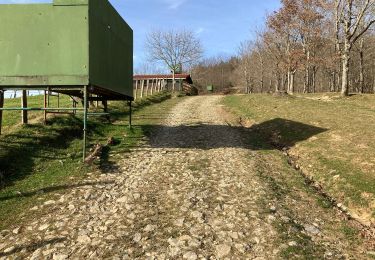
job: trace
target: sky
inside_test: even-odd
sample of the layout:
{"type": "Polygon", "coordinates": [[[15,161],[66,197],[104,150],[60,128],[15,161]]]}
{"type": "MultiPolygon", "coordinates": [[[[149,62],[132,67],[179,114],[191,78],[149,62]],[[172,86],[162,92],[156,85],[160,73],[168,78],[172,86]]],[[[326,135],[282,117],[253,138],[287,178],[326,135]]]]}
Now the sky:
{"type": "MultiPolygon", "coordinates": [[[[176,30],[181,29],[187,29],[195,32],[197,36],[201,39],[203,45],[205,57],[226,56],[236,55],[240,42],[251,39],[254,35],[255,30],[261,28],[264,24],[266,14],[276,10],[280,5],[280,0],[109,0],[124,19],[132,28],[134,32],[134,63],[136,71],[142,69],[147,62],[147,57],[145,47],[145,40],[147,33],[155,29],[160,29],[165,30],[172,29],[176,30]]],[[[52,2],[48,0],[0,0],[0,4],[6,3],[52,2]]]]}

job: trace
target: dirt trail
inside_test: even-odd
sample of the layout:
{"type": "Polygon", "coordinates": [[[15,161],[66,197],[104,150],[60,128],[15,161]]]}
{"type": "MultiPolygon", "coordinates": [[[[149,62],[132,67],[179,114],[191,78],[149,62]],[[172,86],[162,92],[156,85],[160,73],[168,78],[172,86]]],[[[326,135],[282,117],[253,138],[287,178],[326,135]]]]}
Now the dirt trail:
{"type": "MultiPolygon", "coordinates": [[[[87,185],[74,188],[71,192],[46,203],[42,210],[49,212],[34,222],[18,228],[0,233],[0,258],[16,257],[60,259],[76,258],[85,259],[109,258],[120,259],[146,258],[151,259],[225,259],[280,259],[279,252],[289,246],[295,246],[296,241],[286,241],[280,244],[281,234],[275,228],[274,207],[269,208],[265,200],[270,192],[269,187],[258,175],[256,166],[257,152],[247,149],[243,135],[236,129],[227,124],[220,105],[220,96],[187,98],[175,107],[163,125],[155,127],[151,140],[123,157],[118,166],[118,170],[108,174],[97,175],[93,174],[89,177],[87,185]]],[[[331,253],[327,258],[335,258],[331,253]]]]}

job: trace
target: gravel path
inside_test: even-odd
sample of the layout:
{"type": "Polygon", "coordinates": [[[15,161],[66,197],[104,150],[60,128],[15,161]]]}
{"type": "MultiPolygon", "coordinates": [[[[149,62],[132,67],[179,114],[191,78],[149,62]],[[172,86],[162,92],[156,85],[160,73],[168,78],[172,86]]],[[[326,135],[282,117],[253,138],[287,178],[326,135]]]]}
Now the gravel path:
{"type": "Polygon", "coordinates": [[[225,259],[276,259],[281,248],[276,243],[278,236],[272,225],[272,214],[265,218],[262,201],[268,190],[254,171],[255,152],[247,149],[239,132],[227,124],[219,103],[221,98],[217,96],[188,98],[178,104],[172,111],[163,125],[156,127],[151,140],[123,157],[116,172],[101,175],[93,174],[88,178],[86,185],[74,188],[67,194],[63,195],[55,200],[46,202],[42,209],[49,213],[27,225],[0,233],[0,258],[61,259],[75,258],[84,259],[96,259],[101,258],[124,259],[144,258],[153,259],[225,259]]]}

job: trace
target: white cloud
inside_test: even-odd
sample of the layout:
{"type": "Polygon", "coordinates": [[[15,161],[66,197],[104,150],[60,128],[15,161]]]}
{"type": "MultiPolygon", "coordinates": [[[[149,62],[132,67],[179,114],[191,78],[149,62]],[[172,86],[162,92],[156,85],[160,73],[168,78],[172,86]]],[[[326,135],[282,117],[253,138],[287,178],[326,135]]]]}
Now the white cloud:
{"type": "Polygon", "coordinates": [[[176,9],[180,7],[180,6],[186,2],[186,0],[164,0],[164,1],[168,6],[169,9],[176,9]]]}
{"type": "Polygon", "coordinates": [[[196,34],[200,34],[204,32],[205,30],[205,28],[201,27],[199,27],[195,32],[196,34]]]}

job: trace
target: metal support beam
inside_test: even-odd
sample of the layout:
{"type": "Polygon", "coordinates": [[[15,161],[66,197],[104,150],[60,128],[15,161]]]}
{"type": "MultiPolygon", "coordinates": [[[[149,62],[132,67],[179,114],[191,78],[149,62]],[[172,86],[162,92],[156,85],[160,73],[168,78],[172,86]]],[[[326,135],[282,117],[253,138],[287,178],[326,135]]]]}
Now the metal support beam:
{"type": "Polygon", "coordinates": [[[132,101],[130,101],[128,102],[129,106],[129,128],[132,128],[132,101]]]}
{"type": "MultiPolygon", "coordinates": [[[[44,109],[48,108],[47,107],[47,92],[48,91],[44,90],[44,109]]],[[[47,112],[45,109],[44,114],[44,124],[47,124],[47,112]]]]}
{"type": "MultiPolygon", "coordinates": [[[[4,91],[0,89],[0,109],[2,109],[4,104],[4,91]]],[[[2,122],[3,112],[4,111],[0,110],[0,136],[2,132],[2,122]]]]}
{"type": "Polygon", "coordinates": [[[9,107],[5,108],[0,108],[0,111],[60,111],[58,110],[65,111],[74,110],[79,111],[79,110],[83,111],[85,109],[83,108],[28,108],[12,107],[9,107]]]}
{"type": "MultiPolygon", "coordinates": [[[[22,90],[22,95],[21,102],[22,108],[27,108],[27,92],[26,90],[22,90]]],[[[28,124],[28,111],[26,110],[22,110],[21,114],[22,116],[22,123],[23,125],[28,124]]]]}
{"type": "Polygon", "coordinates": [[[87,138],[87,125],[88,107],[88,87],[86,86],[84,86],[84,109],[83,126],[83,162],[85,161],[86,157],[87,138]]]}

